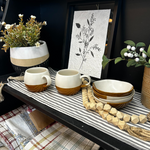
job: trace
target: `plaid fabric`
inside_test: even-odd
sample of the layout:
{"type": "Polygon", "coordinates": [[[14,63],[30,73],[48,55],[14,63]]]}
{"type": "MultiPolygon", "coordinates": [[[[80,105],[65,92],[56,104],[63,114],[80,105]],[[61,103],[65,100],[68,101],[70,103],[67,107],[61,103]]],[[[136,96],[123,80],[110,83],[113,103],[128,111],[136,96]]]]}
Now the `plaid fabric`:
{"type": "Polygon", "coordinates": [[[45,149],[48,145],[60,135],[61,135],[61,133],[65,132],[68,128],[63,125],[59,123],[56,123],[54,124],[49,128],[43,131],[29,142],[25,147],[23,150],[41,150],[45,149]]]}
{"type": "Polygon", "coordinates": [[[9,112],[1,116],[0,117],[0,136],[7,145],[7,148],[8,146],[10,150],[20,150],[21,148],[21,147],[17,141],[14,137],[9,131],[5,125],[3,124],[5,124],[5,120],[6,120],[15,116],[22,113],[25,109],[26,107],[27,109],[27,105],[24,105],[20,106],[20,107],[9,112]]]}
{"type": "Polygon", "coordinates": [[[63,126],[62,124],[58,123],[57,123],[52,126],[52,127],[47,129],[42,132],[34,138],[27,144],[23,150],[98,150],[99,148],[99,146],[95,144],[91,141],[87,139],[79,134],[68,128],[63,126]]]}
{"type": "Polygon", "coordinates": [[[0,116],[0,123],[5,121],[5,120],[17,115],[18,114],[20,114],[23,110],[24,112],[24,110],[27,106],[28,105],[24,105],[20,106],[20,107],[9,112],[5,114],[0,116]]]}

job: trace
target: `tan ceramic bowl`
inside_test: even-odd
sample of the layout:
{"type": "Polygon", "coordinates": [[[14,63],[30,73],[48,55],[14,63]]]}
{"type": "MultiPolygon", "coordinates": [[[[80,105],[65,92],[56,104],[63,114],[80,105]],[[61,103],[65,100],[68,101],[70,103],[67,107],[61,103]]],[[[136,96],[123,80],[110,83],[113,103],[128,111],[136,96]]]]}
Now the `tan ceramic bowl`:
{"type": "Polygon", "coordinates": [[[130,94],[128,94],[130,95],[117,97],[113,96],[109,96],[103,95],[99,93],[93,88],[92,87],[93,93],[97,98],[100,98],[108,100],[116,100],[125,99],[129,99],[134,96],[135,92],[134,88],[130,94]]]}
{"type": "Polygon", "coordinates": [[[106,101],[105,99],[97,98],[97,97],[93,95],[95,99],[97,102],[101,102],[105,104],[108,104],[117,109],[119,109],[127,106],[129,103],[130,102],[132,101],[133,97],[131,97],[131,99],[124,100],[120,101],[122,100],[116,100],[106,101]]]}
{"type": "Polygon", "coordinates": [[[134,89],[133,85],[127,82],[117,80],[107,79],[103,79],[105,80],[101,80],[93,82],[93,89],[97,92],[102,95],[109,96],[119,97],[122,96],[126,96],[130,94],[131,94],[132,90],[134,89]]]}

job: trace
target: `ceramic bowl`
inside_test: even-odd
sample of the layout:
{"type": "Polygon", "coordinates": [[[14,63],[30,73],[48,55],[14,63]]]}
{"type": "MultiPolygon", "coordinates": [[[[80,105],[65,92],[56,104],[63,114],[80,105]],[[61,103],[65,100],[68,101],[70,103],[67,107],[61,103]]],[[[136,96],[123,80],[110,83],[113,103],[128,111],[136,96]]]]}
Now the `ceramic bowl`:
{"type": "MultiPolygon", "coordinates": [[[[119,103],[126,102],[132,99],[134,95],[134,93],[132,96],[125,98],[120,97],[120,99],[112,100],[114,99],[110,100],[112,99],[105,99],[97,97],[94,93],[93,91],[93,95],[96,100],[99,100],[104,102],[113,103],[119,103]]],[[[135,90],[133,90],[134,92],[135,94],[135,90]]]]}
{"type": "Polygon", "coordinates": [[[112,99],[111,102],[106,102],[106,100],[104,99],[98,98],[94,96],[94,97],[97,102],[101,102],[105,104],[108,104],[117,109],[119,109],[125,107],[132,101],[133,97],[127,101],[124,101],[120,102],[122,101],[118,102],[120,101],[116,102],[115,100],[115,103],[112,99]]]}
{"type": "Polygon", "coordinates": [[[92,88],[94,95],[98,98],[100,98],[108,100],[113,100],[126,99],[133,97],[135,93],[135,92],[134,88],[130,94],[128,94],[130,95],[117,97],[113,96],[109,96],[103,95],[99,93],[93,88],[92,88]]]}
{"type": "Polygon", "coordinates": [[[103,79],[105,80],[101,80],[93,82],[93,85],[92,85],[95,91],[96,91],[100,94],[107,96],[113,96],[115,97],[126,96],[130,94],[134,88],[133,85],[127,82],[117,80],[107,79],[103,79]]]}

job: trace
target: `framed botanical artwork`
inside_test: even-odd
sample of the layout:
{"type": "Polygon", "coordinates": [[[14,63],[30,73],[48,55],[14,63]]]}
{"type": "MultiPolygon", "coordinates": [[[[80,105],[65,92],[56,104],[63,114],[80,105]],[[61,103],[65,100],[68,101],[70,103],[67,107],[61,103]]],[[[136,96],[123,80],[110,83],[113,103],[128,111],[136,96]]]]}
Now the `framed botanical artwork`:
{"type": "Polygon", "coordinates": [[[65,43],[64,47],[63,56],[63,68],[73,69],[77,70],[82,74],[86,74],[94,78],[106,78],[108,68],[106,68],[103,72],[102,65],[102,58],[104,54],[108,56],[109,56],[113,45],[111,44],[114,42],[115,38],[115,30],[117,26],[117,22],[116,20],[119,15],[118,2],[118,0],[117,1],[111,2],[111,3],[107,1],[103,2],[95,1],[97,2],[79,3],[78,4],[70,3],[68,5],[68,15],[66,25],[65,43]]]}

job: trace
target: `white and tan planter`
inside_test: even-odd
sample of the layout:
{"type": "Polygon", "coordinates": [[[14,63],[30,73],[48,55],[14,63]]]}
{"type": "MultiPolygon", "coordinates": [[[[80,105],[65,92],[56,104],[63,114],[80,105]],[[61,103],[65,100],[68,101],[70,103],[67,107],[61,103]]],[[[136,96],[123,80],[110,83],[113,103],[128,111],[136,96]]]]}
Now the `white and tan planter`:
{"type": "Polygon", "coordinates": [[[48,67],[49,63],[49,55],[50,57],[46,42],[44,41],[40,41],[41,44],[40,47],[33,46],[31,47],[18,47],[10,48],[10,60],[15,71],[19,74],[23,72],[27,69],[31,67],[35,67],[37,66],[44,67],[48,67]]]}

